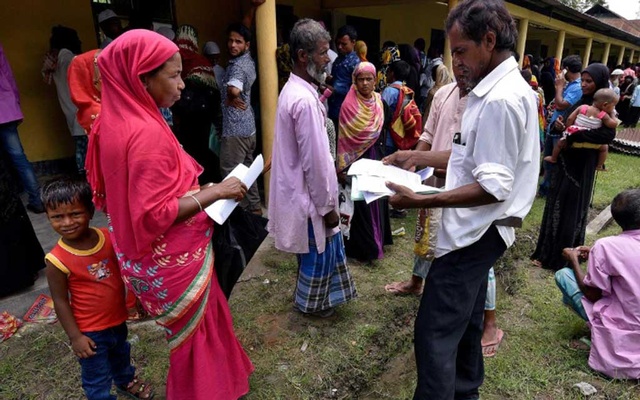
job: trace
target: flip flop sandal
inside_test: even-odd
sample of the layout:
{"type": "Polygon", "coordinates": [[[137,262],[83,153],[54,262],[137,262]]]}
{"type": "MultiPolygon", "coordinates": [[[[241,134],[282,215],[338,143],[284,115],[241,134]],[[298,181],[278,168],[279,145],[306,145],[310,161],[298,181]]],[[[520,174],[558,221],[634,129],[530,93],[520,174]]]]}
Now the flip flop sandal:
{"type": "Polygon", "coordinates": [[[490,358],[495,356],[504,336],[504,332],[500,329],[497,329],[497,337],[496,341],[488,343],[484,345],[482,345],[482,352],[484,357],[486,358],[490,358]]]}
{"type": "Polygon", "coordinates": [[[405,296],[410,295],[421,296],[423,293],[423,288],[418,291],[410,291],[402,289],[401,290],[398,286],[403,282],[394,282],[392,283],[387,285],[386,284],[384,288],[386,292],[399,296],[405,296]]]}
{"type": "Polygon", "coordinates": [[[138,379],[137,375],[130,383],[125,386],[116,386],[117,393],[123,396],[127,397],[131,399],[145,399],[143,400],[153,399],[154,395],[155,395],[151,386],[148,384],[138,379]]]}

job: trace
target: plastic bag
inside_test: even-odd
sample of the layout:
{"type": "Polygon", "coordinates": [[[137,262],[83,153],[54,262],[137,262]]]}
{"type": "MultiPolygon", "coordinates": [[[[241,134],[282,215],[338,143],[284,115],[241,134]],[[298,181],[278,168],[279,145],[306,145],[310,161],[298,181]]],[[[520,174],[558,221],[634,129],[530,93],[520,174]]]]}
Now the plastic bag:
{"type": "Polygon", "coordinates": [[[216,272],[219,284],[227,299],[230,297],[231,291],[249,262],[268,234],[266,229],[267,219],[237,207],[223,225],[215,224],[214,233],[212,240],[215,257],[214,268],[216,272]]]}
{"type": "Polygon", "coordinates": [[[5,311],[5,312],[0,313],[0,343],[14,335],[17,331],[22,325],[22,321],[14,316],[5,311]]]}
{"type": "Polygon", "coordinates": [[[353,201],[351,197],[351,185],[340,185],[339,196],[340,229],[344,238],[349,240],[350,234],[350,227],[352,219],[354,212],[354,206],[353,201]]]}

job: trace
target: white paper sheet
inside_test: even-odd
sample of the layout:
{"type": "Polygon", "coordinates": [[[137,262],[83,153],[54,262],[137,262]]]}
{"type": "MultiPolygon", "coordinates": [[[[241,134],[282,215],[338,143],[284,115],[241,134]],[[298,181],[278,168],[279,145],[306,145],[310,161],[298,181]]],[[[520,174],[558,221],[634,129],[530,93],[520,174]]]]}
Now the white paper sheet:
{"type": "Polygon", "coordinates": [[[430,167],[427,167],[415,173],[421,177],[419,178],[423,181],[429,178],[433,175],[434,171],[434,168],[430,167]]]}
{"type": "Polygon", "coordinates": [[[377,194],[387,194],[389,195],[394,193],[386,186],[387,179],[382,177],[371,176],[367,176],[363,175],[357,177],[358,183],[358,187],[359,191],[372,193],[377,194]]]}
{"type": "Polygon", "coordinates": [[[367,192],[362,192],[366,204],[369,204],[374,201],[384,197],[389,195],[385,194],[379,194],[367,192]]]}
{"type": "Polygon", "coordinates": [[[358,177],[354,176],[353,175],[351,182],[351,199],[354,201],[360,201],[364,200],[363,194],[362,193],[359,189],[358,177]]]}
{"type": "Polygon", "coordinates": [[[377,169],[382,163],[378,161],[366,159],[361,159],[354,162],[350,167],[348,171],[348,175],[366,175],[370,174],[373,170],[377,169]]]}
{"type": "Polygon", "coordinates": [[[355,176],[371,176],[384,178],[388,181],[409,186],[414,184],[417,185],[421,183],[420,175],[416,174],[416,173],[404,170],[395,166],[385,165],[380,161],[366,159],[362,159],[353,163],[348,171],[348,175],[355,176]]]}
{"type": "MultiPolygon", "coordinates": [[[[250,167],[240,164],[234,168],[230,174],[225,179],[232,177],[236,177],[242,181],[248,188],[253,184],[262,172],[264,167],[264,163],[262,155],[258,155],[250,167]]],[[[205,210],[208,216],[221,226],[233,211],[239,202],[231,199],[221,199],[208,206],[205,210]]]]}

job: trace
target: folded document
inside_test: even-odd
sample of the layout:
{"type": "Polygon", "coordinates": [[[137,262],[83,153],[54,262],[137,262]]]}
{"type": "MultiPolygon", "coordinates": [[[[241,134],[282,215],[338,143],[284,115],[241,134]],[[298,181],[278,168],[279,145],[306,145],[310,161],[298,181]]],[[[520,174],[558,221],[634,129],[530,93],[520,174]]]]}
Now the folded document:
{"type": "Polygon", "coordinates": [[[426,168],[416,173],[404,170],[394,166],[389,165],[385,165],[380,161],[366,159],[362,159],[353,163],[347,172],[352,178],[352,190],[351,194],[352,200],[365,200],[368,204],[373,201],[385,196],[392,196],[394,192],[386,186],[386,182],[391,182],[405,186],[416,193],[423,194],[429,194],[441,192],[442,190],[434,187],[422,184],[422,181],[433,175],[433,168],[426,168]]]}
{"type": "MultiPolygon", "coordinates": [[[[250,188],[262,172],[264,167],[263,157],[260,154],[249,167],[239,163],[225,179],[232,177],[236,177],[242,181],[248,188],[250,188]]],[[[220,199],[204,209],[210,218],[220,225],[222,226],[238,204],[238,201],[230,199],[220,199]]]]}

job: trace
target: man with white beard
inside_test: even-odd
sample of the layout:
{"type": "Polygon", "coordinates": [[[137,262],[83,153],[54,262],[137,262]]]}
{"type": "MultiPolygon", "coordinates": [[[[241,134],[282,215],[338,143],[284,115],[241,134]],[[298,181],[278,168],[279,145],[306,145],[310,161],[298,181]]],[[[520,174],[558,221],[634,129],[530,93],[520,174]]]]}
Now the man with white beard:
{"type": "Polygon", "coordinates": [[[356,290],[347,266],[342,236],[338,228],[339,221],[338,182],[325,128],[326,111],[319,98],[317,84],[322,84],[326,77],[325,68],[330,59],[328,55],[330,35],[318,22],[308,19],[304,19],[296,23],[290,35],[290,49],[293,61],[292,72],[279,97],[277,111],[270,183],[268,230],[275,239],[276,249],[297,254],[299,268],[294,300],[294,310],[310,316],[325,318],[334,314],[335,307],[356,297],[356,290]]]}

